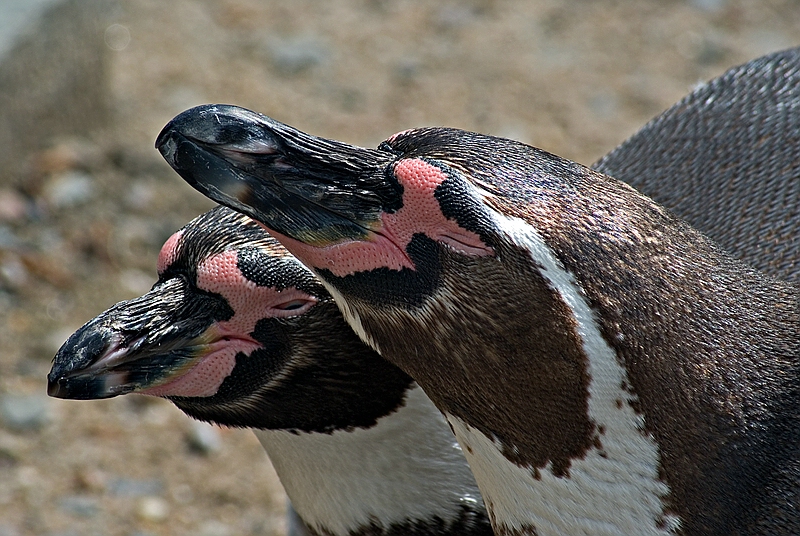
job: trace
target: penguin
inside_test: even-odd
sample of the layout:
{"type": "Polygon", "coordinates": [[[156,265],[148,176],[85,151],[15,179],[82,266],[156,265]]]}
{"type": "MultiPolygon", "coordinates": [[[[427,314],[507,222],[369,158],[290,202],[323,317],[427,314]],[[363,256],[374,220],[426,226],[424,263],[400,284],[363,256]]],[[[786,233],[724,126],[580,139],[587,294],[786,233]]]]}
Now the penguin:
{"type": "Polygon", "coordinates": [[[796,232],[800,192],[797,163],[800,159],[800,70],[800,49],[796,48],[762,57],[729,70],[719,77],[701,86],[653,120],[618,147],[590,167],[624,181],[667,208],[713,239],[727,251],[762,271],[785,280],[800,282],[800,233],[796,232]]]}
{"type": "MultiPolygon", "coordinates": [[[[496,534],[800,534],[797,499],[800,486],[800,312],[797,283],[761,272],[731,255],[706,236],[624,182],[523,143],[450,128],[422,128],[399,132],[373,150],[315,137],[254,112],[229,105],[204,105],[179,114],[160,133],[155,145],[178,174],[204,195],[253,217],[321,279],[360,338],[415,379],[444,414],[463,449],[483,495],[496,534]]],[[[778,100],[777,108],[793,108],[780,97],[800,79],[796,61],[783,79],[767,79],[720,98],[778,100]]],[[[788,178],[771,183],[789,199],[795,198],[800,184],[795,162],[779,146],[767,156],[781,159],[788,178]]],[[[748,76],[759,78],[759,67],[798,57],[797,49],[762,60],[748,76]]],[[[796,230],[799,206],[773,200],[796,230]]],[[[796,266],[797,251],[789,247],[788,256],[772,266],[796,266]]]]}
{"type": "Polygon", "coordinates": [[[267,452],[294,508],[288,515],[295,536],[308,533],[316,535],[490,535],[492,531],[483,503],[470,469],[444,418],[414,381],[361,342],[345,322],[329,294],[308,269],[304,267],[252,220],[225,207],[217,207],[193,220],[165,242],[158,259],[158,281],[146,295],[118,303],[83,326],[66,341],[56,355],[48,380],[49,395],[71,399],[101,399],[128,393],[138,393],[167,398],[190,417],[224,426],[252,428],[267,452]]]}

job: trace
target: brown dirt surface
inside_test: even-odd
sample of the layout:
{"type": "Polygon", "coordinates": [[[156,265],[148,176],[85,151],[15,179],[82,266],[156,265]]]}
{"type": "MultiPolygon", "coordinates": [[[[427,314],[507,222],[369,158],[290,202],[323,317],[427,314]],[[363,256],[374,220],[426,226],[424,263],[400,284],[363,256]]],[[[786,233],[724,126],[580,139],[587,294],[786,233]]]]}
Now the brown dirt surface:
{"type": "Polygon", "coordinates": [[[197,427],[167,401],[136,396],[88,402],[47,399],[45,378],[54,352],[72,331],[115,302],[142,294],[155,280],[156,255],[163,241],[182,224],[212,206],[171,171],[153,148],[154,137],[171,117],[190,106],[210,102],[232,103],[255,109],[314,134],[371,147],[398,130],[427,125],[446,125],[519,139],[588,165],[700,83],[756,56],[798,44],[800,5],[797,1],[696,0],[692,1],[478,0],[427,2],[420,0],[173,0],[71,0],[53,7],[0,63],[0,536],[269,535],[283,533],[284,495],[263,451],[248,430],[218,430],[220,446],[203,454],[191,446],[197,427]]]}

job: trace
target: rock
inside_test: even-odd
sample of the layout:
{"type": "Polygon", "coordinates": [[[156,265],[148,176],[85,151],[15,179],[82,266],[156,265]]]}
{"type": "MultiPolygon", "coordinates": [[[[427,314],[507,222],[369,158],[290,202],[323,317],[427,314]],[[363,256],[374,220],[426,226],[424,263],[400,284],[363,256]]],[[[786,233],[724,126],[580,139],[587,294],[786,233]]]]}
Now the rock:
{"type": "Polygon", "coordinates": [[[0,225],[0,250],[6,250],[15,249],[19,248],[22,244],[22,242],[13,230],[9,226],[5,225],[0,225]]]}
{"type": "Polygon", "coordinates": [[[180,484],[172,488],[171,498],[173,502],[182,505],[186,505],[191,503],[194,499],[194,492],[191,486],[187,484],[180,484]]]}
{"type": "Polygon", "coordinates": [[[76,489],[86,492],[102,492],[106,490],[107,484],[107,475],[102,471],[96,468],[88,467],[84,467],[76,472],[74,481],[76,489]]]}
{"type": "Polygon", "coordinates": [[[0,431],[0,469],[15,466],[23,458],[26,451],[26,442],[17,436],[0,431]]]}
{"type": "Polygon", "coordinates": [[[94,192],[93,180],[91,176],[83,172],[77,171],[68,171],[53,178],[45,187],[44,196],[49,206],[57,209],[75,207],[85,203],[92,199],[94,192]]]}
{"type": "Polygon", "coordinates": [[[29,279],[29,273],[19,256],[12,254],[5,254],[0,261],[0,282],[4,283],[8,287],[16,289],[25,286],[29,279]]]}
{"type": "Polygon", "coordinates": [[[94,517],[100,510],[97,499],[93,497],[84,495],[71,495],[62,498],[59,502],[59,507],[63,510],[75,516],[88,518],[90,517],[94,517]]]}
{"type": "MultiPolygon", "coordinates": [[[[13,222],[21,220],[27,215],[29,209],[27,200],[15,189],[4,188],[0,190],[0,221],[13,222]]],[[[0,248],[2,244],[0,241],[0,248]]]]}
{"type": "Polygon", "coordinates": [[[271,44],[268,48],[275,69],[281,74],[292,75],[300,73],[325,62],[330,55],[328,46],[314,39],[300,38],[277,41],[271,44]]]}
{"type": "Polygon", "coordinates": [[[221,449],[222,445],[221,439],[218,428],[210,424],[199,421],[191,421],[190,429],[186,437],[189,448],[194,452],[205,455],[217,452],[221,449]]]}
{"type": "Polygon", "coordinates": [[[690,0],[689,4],[694,7],[703,11],[708,12],[719,12],[723,10],[727,7],[727,0],[690,0]]]}
{"type": "Polygon", "coordinates": [[[137,211],[146,211],[156,197],[156,189],[150,184],[139,182],[134,182],[131,186],[124,199],[126,206],[137,211]]]}
{"type": "Polygon", "coordinates": [[[4,522],[0,522],[0,536],[18,536],[21,534],[17,528],[11,525],[4,522]]]}
{"type": "Polygon", "coordinates": [[[170,509],[167,501],[162,498],[155,496],[148,496],[140,499],[137,508],[137,515],[144,520],[159,523],[165,521],[169,516],[170,509]]]}
{"type": "Polygon", "coordinates": [[[201,524],[197,532],[197,536],[232,536],[234,532],[233,528],[221,522],[214,520],[210,520],[201,524]]]}
{"type": "Polygon", "coordinates": [[[140,497],[157,495],[163,492],[164,486],[162,481],[157,479],[149,480],[140,480],[121,477],[115,479],[111,479],[107,488],[110,495],[120,497],[140,497]]]}
{"type": "Polygon", "coordinates": [[[19,431],[38,430],[44,427],[50,420],[50,408],[51,402],[49,398],[42,394],[25,395],[15,394],[5,394],[0,400],[0,414],[2,414],[3,421],[6,427],[12,430],[19,431]]]}

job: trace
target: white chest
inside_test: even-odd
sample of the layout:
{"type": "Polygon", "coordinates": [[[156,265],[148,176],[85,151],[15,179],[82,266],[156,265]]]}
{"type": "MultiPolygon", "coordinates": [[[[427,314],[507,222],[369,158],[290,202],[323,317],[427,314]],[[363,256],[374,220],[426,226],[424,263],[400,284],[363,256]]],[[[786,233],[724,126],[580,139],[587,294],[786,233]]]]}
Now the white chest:
{"type": "Polygon", "coordinates": [[[461,451],[446,421],[420,388],[416,386],[408,392],[405,406],[378,421],[372,428],[335,432],[331,434],[311,433],[294,434],[286,431],[255,431],[268,454],[295,509],[307,524],[321,528],[333,534],[343,534],[376,520],[386,526],[411,520],[428,520],[436,516],[445,519],[456,519],[462,505],[478,511],[482,504],[478,490],[461,451]]]}

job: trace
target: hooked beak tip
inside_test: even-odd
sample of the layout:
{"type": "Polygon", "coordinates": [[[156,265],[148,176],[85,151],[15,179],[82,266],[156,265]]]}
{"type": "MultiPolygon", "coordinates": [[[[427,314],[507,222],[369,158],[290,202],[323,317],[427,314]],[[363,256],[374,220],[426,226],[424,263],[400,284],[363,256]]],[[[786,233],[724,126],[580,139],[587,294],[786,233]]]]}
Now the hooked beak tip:
{"type": "Polygon", "coordinates": [[[48,396],[56,398],[66,398],[66,393],[61,384],[59,380],[48,379],[47,392],[48,396]]]}

